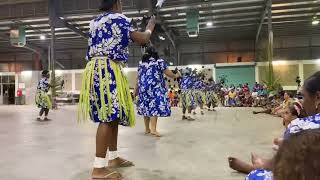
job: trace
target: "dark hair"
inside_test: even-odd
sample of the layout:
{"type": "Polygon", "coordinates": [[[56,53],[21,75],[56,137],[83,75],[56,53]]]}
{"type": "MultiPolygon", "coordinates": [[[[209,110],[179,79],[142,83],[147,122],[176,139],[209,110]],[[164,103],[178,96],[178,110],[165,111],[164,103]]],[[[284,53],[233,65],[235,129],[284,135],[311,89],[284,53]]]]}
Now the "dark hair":
{"type": "Polygon", "coordinates": [[[154,47],[148,47],[146,50],[146,51],[142,58],[142,62],[149,62],[150,60],[150,58],[155,58],[153,59],[158,60],[159,58],[159,57],[158,53],[154,47]]]}
{"type": "Polygon", "coordinates": [[[309,94],[314,95],[319,91],[320,91],[320,71],[317,72],[311,76],[305,81],[304,86],[305,89],[309,94]]]}
{"type": "Polygon", "coordinates": [[[111,10],[114,5],[115,4],[119,1],[117,0],[101,0],[101,4],[99,8],[100,11],[107,11],[111,10]]]}
{"type": "Polygon", "coordinates": [[[313,130],[308,130],[302,131],[296,134],[291,135],[290,138],[286,139],[275,156],[273,160],[273,171],[275,180],[319,180],[320,178],[320,155],[320,129],[315,129],[313,130]]]}
{"type": "Polygon", "coordinates": [[[297,118],[302,118],[304,117],[303,108],[302,104],[298,102],[296,102],[292,103],[289,107],[289,109],[292,115],[299,117],[297,118]]]}
{"type": "Polygon", "coordinates": [[[286,94],[291,98],[295,97],[294,96],[291,92],[287,91],[284,91],[283,95],[286,94]]]}
{"type": "Polygon", "coordinates": [[[43,72],[42,70],[42,75],[44,76],[49,74],[49,71],[48,70],[44,70],[43,72]]]}

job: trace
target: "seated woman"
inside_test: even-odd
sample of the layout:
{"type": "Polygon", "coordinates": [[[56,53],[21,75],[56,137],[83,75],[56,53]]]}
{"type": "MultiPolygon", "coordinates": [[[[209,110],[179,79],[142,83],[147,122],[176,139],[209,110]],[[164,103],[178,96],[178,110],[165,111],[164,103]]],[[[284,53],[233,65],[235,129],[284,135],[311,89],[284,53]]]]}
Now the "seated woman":
{"type": "MultiPolygon", "coordinates": [[[[284,148],[285,144],[290,140],[298,136],[297,133],[307,130],[314,129],[320,129],[320,120],[319,122],[320,116],[320,71],[319,71],[307,79],[303,87],[303,94],[304,98],[303,105],[303,112],[309,117],[303,118],[298,118],[290,122],[284,134],[284,141],[280,148],[279,152],[284,150],[289,153],[294,150],[290,148],[284,148]]],[[[247,163],[241,161],[235,158],[229,158],[230,167],[240,172],[246,173],[253,169],[257,169],[257,166],[251,165],[247,163]]],[[[275,166],[273,160],[265,160],[262,164],[264,169],[277,171],[279,167],[275,166]]],[[[254,175],[251,174],[257,174],[254,172],[249,175],[249,179],[253,179],[254,175]]],[[[267,170],[261,170],[260,175],[263,175],[267,170]]],[[[297,151],[294,155],[301,154],[301,153],[297,151]]],[[[307,146],[297,146],[302,147],[307,148],[307,146]]],[[[293,158],[302,156],[292,156],[293,158]]],[[[304,179],[310,179],[309,177],[304,179]]],[[[318,142],[314,144],[319,144],[318,142]]],[[[306,154],[310,155],[307,152],[306,154]]],[[[295,171],[296,172],[299,170],[295,171]]],[[[292,178],[287,178],[290,179],[292,178]]]]}
{"type": "Polygon", "coordinates": [[[291,102],[293,102],[292,95],[287,92],[285,92],[284,95],[284,100],[281,105],[277,106],[279,107],[269,109],[262,111],[253,111],[253,114],[258,114],[263,113],[270,114],[281,117],[281,116],[290,103],[291,102]]]}
{"type": "MultiPolygon", "coordinates": [[[[229,158],[229,162],[230,168],[231,168],[237,171],[247,174],[255,169],[262,168],[266,168],[267,170],[271,162],[267,160],[263,159],[252,153],[251,156],[251,164],[243,162],[240,160],[236,158],[231,157],[229,158]]],[[[296,102],[288,107],[283,115],[283,125],[287,128],[291,121],[295,119],[303,117],[302,109],[302,105],[300,103],[296,102]]],[[[283,138],[277,138],[273,141],[275,146],[279,146],[283,143],[283,138]]]]}
{"type": "Polygon", "coordinates": [[[253,171],[247,176],[246,180],[303,180],[319,180],[320,174],[320,163],[319,165],[320,157],[319,155],[320,151],[320,143],[319,145],[320,137],[320,129],[314,129],[312,130],[305,130],[291,136],[289,139],[285,140],[283,144],[277,153],[272,160],[273,163],[272,172],[264,169],[258,169],[253,171]]]}
{"type": "Polygon", "coordinates": [[[246,91],[244,95],[243,102],[243,106],[246,107],[251,107],[253,102],[253,99],[249,91],[246,91]]]}

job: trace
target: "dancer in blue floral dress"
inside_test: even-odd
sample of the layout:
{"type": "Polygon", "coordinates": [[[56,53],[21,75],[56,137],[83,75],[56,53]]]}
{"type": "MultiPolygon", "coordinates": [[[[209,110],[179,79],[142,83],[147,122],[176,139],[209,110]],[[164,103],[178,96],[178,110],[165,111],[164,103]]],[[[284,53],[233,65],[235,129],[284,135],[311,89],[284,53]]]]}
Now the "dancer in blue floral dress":
{"type": "Polygon", "coordinates": [[[94,163],[94,168],[92,174],[93,179],[102,179],[117,180],[122,178],[120,174],[106,167],[108,166],[113,168],[120,167],[126,167],[133,166],[133,163],[119,157],[117,153],[118,125],[134,127],[135,123],[135,117],[132,99],[129,89],[128,81],[122,70],[126,66],[129,55],[128,46],[133,41],[141,45],[148,43],[155,26],[155,17],[151,17],[145,32],[138,32],[133,26],[132,19],[128,18],[122,14],[122,7],[121,0],[102,0],[100,9],[103,13],[94,18],[90,23],[87,58],[88,60],[87,66],[83,74],[82,86],[81,90],[79,106],[79,114],[85,121],[91,117],[92,121],[99,123],[96,138],[96,155],[94,163]],[[108,158],[106,156],[108,150],[108,158]]]}
{"type": "Polygon", "coordinates": [[[158,117],[167,117],[171,115],[171,109],[168,94],[168,90],[165,83],[164,74],[171,78],[176,78],[181,77],[179,73],[175,74],[169,69],[166,61],[158,57],[158,54],[153,47],[149,47],[146,51],[146,53],[143,57],[141,63],[139,64],[138,71],[137,91],[136,93],[138,96],[137,106],[138,114],[144,116],[146,134],[150,134],[160,138],[161,134],[156,130],[158,117]],[[151,128],[149,127],[151,123],[151,128]]]}
{"type": "MultiPolygon", "coordinates": [[[[206,88],[204,81],[203,83],[203,78],[201,74],[198,74],[194,76],[193,93],[194,98],[197,105],[198,106],[200,107],[201,113],[203,115],[204,115],[203,108],[204,110],[204,105],[206,102],[206,96],[205,92],[206,88]]],[[[195,106],[194,110],[194,114],[196,114],[195,110],[196,108],[195,106]]]]}
{"type": "Polygon", "coordinates": [[[192,110],[196,105],[193,94],[192,95],[194,79],[191,74],[192,72],[193,71],[189,68],[187,68],[182,71],[182,76],[179,82],[181,93],[180,101],[181,101],[183,116],[182,115],[182,120],[187,120],[191,121],[195,120],[192,116],[191,111],[192,113],[192,110]],[[188,115],[185,114],[188,113],[188,115]]]}
{"type": "Polygon", "coordinates": [[[41,109],[39,115],[37,119],[39,121],[41,121],[42,119],[43,114],[45,114],[45,116],[43,120],[48,121],[49,120],[48,118],[49,110],[52,109],[52,103],[50,98],[48,95],[49,87],[50,89],[49,78],[50,78],[49,71],[45,70],[42,73],[42,77],[38,84],[36,96],[35,100],[38,107],[39,108],[41,109]]]}
{"type": "Polygon", "coordinates": [[[208,109],[208,111],[211,111],[211,107],[213,108],[212,110],[215,111],[215,109],[214,109],[217,105],[217,96],[215,92],[215,86],[216,86],[214,81],[211,77],[208,81],[208,83],[206,87],[206,102],[208,109]]]}

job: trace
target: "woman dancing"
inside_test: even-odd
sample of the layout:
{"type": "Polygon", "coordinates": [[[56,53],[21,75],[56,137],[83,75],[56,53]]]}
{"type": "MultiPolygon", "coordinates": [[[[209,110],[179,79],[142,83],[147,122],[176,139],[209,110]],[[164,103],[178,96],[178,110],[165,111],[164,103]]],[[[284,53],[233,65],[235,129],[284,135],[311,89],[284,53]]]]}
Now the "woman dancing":
{"type": "Polygon", "coordinates": [[[49,71],[45,70],[42,73],[42,77],[38,84],[36,96],[35,101],[36,101],[36,105],[40,108],[40,112],[38,117],[37,119],[38,121],[42,121],[42,117],[44,113],[45,114],[44,121],[48,121],[51,119],[48,119],[49,110],[52,109],[52,103],[50,98],[47,93],[48,93],[49,89],[51,86],[49,83],[49,77],[50,79],[49,71]]]}
{"type": "Polygon", "coordinates": [[[93,121],[99,124],[96,137],[96,155],[93,167],[92,179],[102,179],[117,180],[122,178],[121,174],[108,168],[126,167],[133,166],[133,163],[124,159],[119,157],[117,151],[118,129],[118,125],[134,127],[135,123],[135,117],[132,99],[127,80],[122,71],[123,66],[127,63],[129,54],[128,49],[129,44],[132,40],[143,46],[149,41],[155,25],[155,17],[151,17],[145,32],[139,32],[134,29],[131,19],[122,14],[122,7],[121,0],[103,0],[100,9],[103,13],[91,21],[89,33],[89,46],[87,54],[88,63],[83,75],[82,87],[79,106],[80,108],[80,115],[86,120],[90,116],[93,121]],[[107,150],[109,156],[106,158],[107,150]]]}
{"type": "Polygon", "coordinates": [[[182,107],[183,117],[182,115],[182,120],[186,120],[193,121],[196,120],[193,118],[191,113],[193,108],[195,107],[195,103],[194,98],[192,94],[193,77],[191,76],[192,70],[189,68],[187,68],[183,70],[183,75],[179,81],[181,82],[179,82],[181,93],[181,99],[180,99],[182,107]],[[188,115],[185,114],[188,113],[188,115]]]}
{"type": "MultiPolygon", "coordinates": [[[[204,115],[203,108],[204,110],[204,105],[206,100],[205,93],[205,85],[203,81],[204,78],[202,74],[200,73],[198,74],[196,74],[194,78],[193,91],[194,98],[198,106],[200,107],[201,115],[204,115]]],[[[196,106],[194,109],[194,115],[196,114],[195,109],[196,111],[196,106]]]]}
{"type": "Polygon", "coordinates": [[[158,117],[167,117],[171,115],[170,102],[168,96],[168,90],[165,85],[164,74],[171,78],[180,78],[180,73],[175,74],[169,69],[167,64],[164,60],[159,58],[158,54],[153,47],[149,47],[146,51],[146,54],[143,56],[142,61],[139,65],[138,70],[138,78],[135,92],[138,96],[137,108],[138,114],[144,116],[145,128],[145,133],[150,134],[156,137],[161,137],[160,133],[157,130],[157,123],[158,117]],[[151,122],[151,128],[149,127],[151,122]]]}
{"type": "Polygon", "coordinates": [[[207,100],[206,101],[208,109],[208,111],[214,111],[216,110],[214,109],[217,105],[217,99],[215,91],[215,83],[213,79],[211,77],[208,81],[208,84],[206,88],[206,96],[207,100]],[[212,110],[211,109],[212,106],[212,110]]]}

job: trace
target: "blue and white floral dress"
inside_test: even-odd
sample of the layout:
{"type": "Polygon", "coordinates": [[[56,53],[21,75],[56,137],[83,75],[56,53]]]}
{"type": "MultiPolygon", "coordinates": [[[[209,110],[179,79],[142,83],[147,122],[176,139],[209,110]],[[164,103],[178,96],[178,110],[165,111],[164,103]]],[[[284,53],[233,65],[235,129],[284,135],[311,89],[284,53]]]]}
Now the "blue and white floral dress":
{"type": "Polygon", "coordinates": [[[216,106],[217,100],[217,96],[215,92],[215,83],[211,83],[207,85],[206,88],[206,102],[209,106],[209,104],[213,106],[216,106]]]}
{"type": "Polygon", "coordinates": [[[37,91],[35,99],[36,105],[39,107],[37,108],[51,109],[52,107],[51,99],[50,98],[47,93],[48,93],[50,87],[49,86],[49,82],[48,78],[43,77],[39,82],[37,87],[37,91]]]}
{"type": "Polygon", "coordinates": [[[162,59],[156,60],[152,58],[147,62],[140,62],[138,69],[138,95],[137,108],[138,114],[148,117],[167,117],[171,115],[170,102],[169,104],[168,90],[166,87],[164,77],[164,72],[168,67],[167,63],[162,59]]]}
{"type": "Polygon", "coordinates": [[[131,33],[135,31],[130,19],[119,13],[108,12],[100,15],[91,21],[90,25],[88,45],[87,60],[89,61],[83,75],[82,88],[80,98],[80,114],[85,120],[90,116],[94,122],[105,123],[116,121],[121,125],[126,126],[134,126],[135,120],[132,98],[130,94],[129,88],[126,76],[123,73],[122,69],[127,63],[129,55],[128,47],[131,40],[131,33]]]}
{"type": "Polygon", "coordinates": [[[184,75],[186,76],[182,76],[180,80],[180,85],[181,95],[180,99],[181,103],[184,108],[193,107],[196,105],[194,98],[194,96],[192,94],[192,88],[194,81],[193,82],[193,77],[189,75],[184,75]]]}
{"type": "MultiPolygon", "coordinates": [[[[320,127],[320,114],[315,114],[317,115],[307,117],[305,118],[299,118],[295,120],[294,120],[289,124],[287,129],[284,134],[284,138],[286,139],[290,138],[290,135],[298,133],[305,130],[315,129],[319,129],[320,127]]],[[[273,180],[273,175],[271,171],[263,170],[264,169],[260,169],[252,172],[248,175],[247,180],[273,180]]]]}
{"type": "Polygon", "coordinates": [[[253,171],[247,176],[246,180],[273,180],[273,173],[270,171],[269,171],[262,169],[258,169],[253,171]]]}
{"type": "Polygon", "coordinates": [[[206,103],[205,90],[206,87],[204,83],[200,78],[196,77],[194,77],[193,92],[194,97],[196,102],[198,105],[202,105],[206,103]]]}

